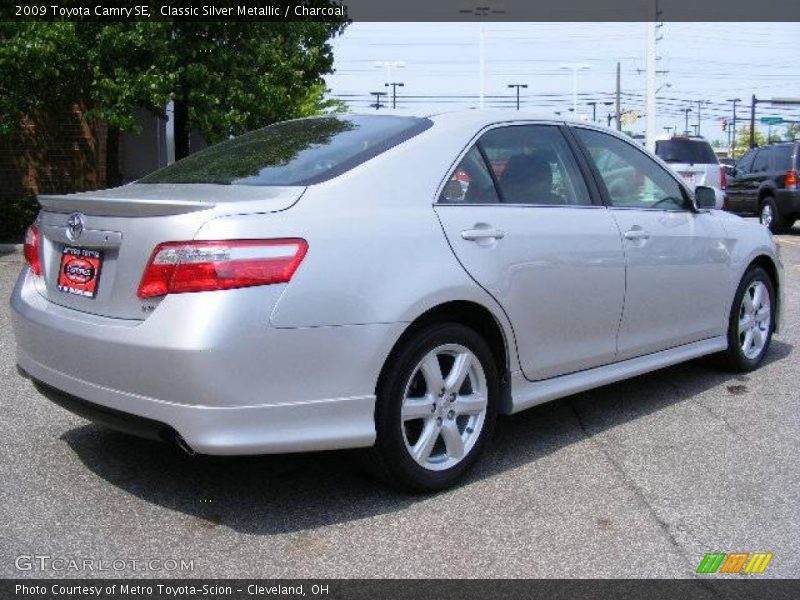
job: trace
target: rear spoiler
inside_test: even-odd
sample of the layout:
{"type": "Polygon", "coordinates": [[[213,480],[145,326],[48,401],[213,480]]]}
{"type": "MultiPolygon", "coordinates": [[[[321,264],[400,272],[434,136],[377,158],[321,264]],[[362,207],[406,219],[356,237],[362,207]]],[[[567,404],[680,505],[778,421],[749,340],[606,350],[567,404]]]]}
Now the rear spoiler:
{"type": "Polygon", "coordinates": [[[69,194],[71,195],[40,195],[37,199],[42,208],[48,211],[62,213],[81,212],[89,215],[115,217],[148,217],[172,215],[210,209],[214,207],[216,203],[203,201],[143,198],[125,198],[97,195],[69,194]]]}

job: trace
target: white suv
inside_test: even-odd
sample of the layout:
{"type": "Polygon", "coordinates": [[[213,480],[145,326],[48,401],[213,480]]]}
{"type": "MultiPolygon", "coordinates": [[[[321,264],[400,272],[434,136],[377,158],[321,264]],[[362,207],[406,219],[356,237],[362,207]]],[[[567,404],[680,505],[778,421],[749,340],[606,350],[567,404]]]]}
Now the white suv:
{"type": "Polygon", "coordinates": [[[716,196],[716,208],[721,209],[724,205],[726,181],[726,174],[709,142],[701,137],[677,136],[664,136],[656,139],[655,153],[664,161],[679,175],[693,191],[698,185],[714,188],[716,196]]]}

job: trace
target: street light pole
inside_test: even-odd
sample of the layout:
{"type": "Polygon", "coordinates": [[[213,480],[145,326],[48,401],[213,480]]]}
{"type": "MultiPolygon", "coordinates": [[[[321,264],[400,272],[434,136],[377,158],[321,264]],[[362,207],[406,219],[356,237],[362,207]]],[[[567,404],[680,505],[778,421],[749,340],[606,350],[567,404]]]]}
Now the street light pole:
{"type": "Polygon", "coordinates": [[[525,84],[508,84],[508,88],[516,88],[516,110],[519,111],[520,107],[520,89],[527,89],[529,85],[525,84]]]}
{"type": "Polygon", "coordinates": [[[375,104],[371,105],[372,106],[377,110],[378,110],[382,107],[381,102],[381,97],[386,95],[386,92],[382,91],[377,91],[375,92],[370,92],[371,95],[375,96],[375,104]]]}
{"type": "Polygon", "coordinates": [[[692,112],[692,108],[688,107],[684,109],[681,111],[685,113],[685,135],[689,135],[689,113],[692,112]]]}
{"type": "Polygon", "coordinates": [[[396,107],[396,87],[404,87],[404,83],[400,82],[390,82],[385,84],[385,87],[392,87],[392,108],[395,109],[396,107]]]}
{"type": "Polygon", "coordinates": [[[592,121],[596,123],[596,108],[598,103],[595,101],[591,101],[586,104],[592,107],[592,121]]]}
{"type": "Polygon", "coordinates": [[[570,63],[568,64],[563,64],[559,67],[563,70],[571,70],[573,75],[573,111],[577,116],[578,112],[577,87],[577,77],[578,71],[590,69],[589,65],[574,63],[570,63]]]}

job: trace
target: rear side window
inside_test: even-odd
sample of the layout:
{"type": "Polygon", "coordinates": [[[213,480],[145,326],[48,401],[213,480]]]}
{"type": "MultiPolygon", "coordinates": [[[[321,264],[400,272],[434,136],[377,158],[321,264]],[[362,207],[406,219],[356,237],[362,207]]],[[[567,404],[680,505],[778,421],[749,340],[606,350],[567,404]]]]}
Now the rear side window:
{"type": "Polygon", "coordinates": [[[752,168],[752,172],[761,172],[768,171],[770,166],[770,153],[769,149],[762,149],[757,152],[754,160],[752,168]]]}
{"type": "Polygon", "coordinates": [[[681,139],[657,140],[655,150],[657,155],[663,160],[668,163],[709,164],[717,164],[718,160],[711,146],[708,142],[703,140],[681,139]]]}
{"type": "Polygon", "coordinates": [[[343,173],[429,128],[433,122],[424,118],[388,116],[326,116],[278,123],[217,144],[140,179],[138,183],[197,183],[266,186],[309,185],[327,180],[343,173]]]}
{"type": "Polygon", "coordinates": [[[751,171],[756,150],[751,150],[742,157],[739,160],[736,164],[736,169],[743,173],[747,173],[751,171]]]}
{"type": "Polygon", "coordinates": [[[772,147],[774,167],[775,170],[782,171],[787,171],[794,168],[793,159],[794,145],[781,145],[772,147]]]}

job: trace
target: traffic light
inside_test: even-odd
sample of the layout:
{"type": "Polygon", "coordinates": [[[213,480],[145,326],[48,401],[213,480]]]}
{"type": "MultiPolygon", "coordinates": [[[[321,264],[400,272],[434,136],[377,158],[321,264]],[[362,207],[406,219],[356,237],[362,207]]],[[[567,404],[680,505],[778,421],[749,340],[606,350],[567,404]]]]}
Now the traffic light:
{"type": "Polygon", "coordinates": [[[721,127],[723,132],[726,132],[728,128],[728,120],[727,118],[723,118],[721,121],[721,127]]]}

